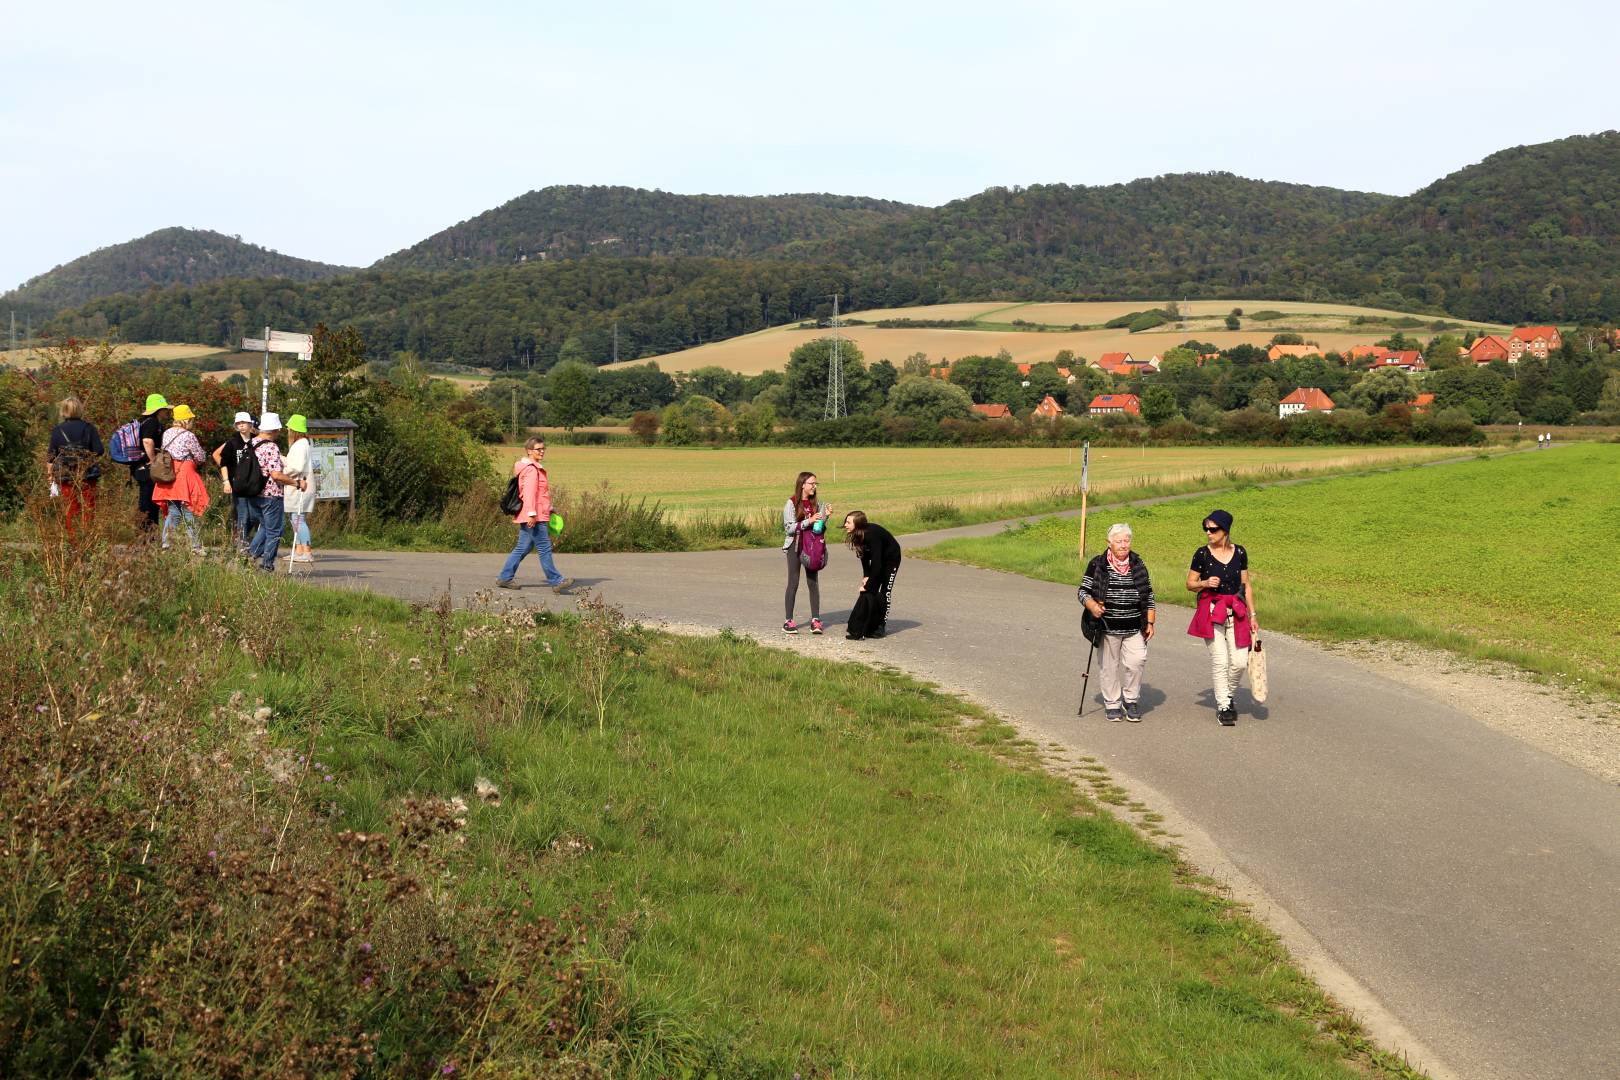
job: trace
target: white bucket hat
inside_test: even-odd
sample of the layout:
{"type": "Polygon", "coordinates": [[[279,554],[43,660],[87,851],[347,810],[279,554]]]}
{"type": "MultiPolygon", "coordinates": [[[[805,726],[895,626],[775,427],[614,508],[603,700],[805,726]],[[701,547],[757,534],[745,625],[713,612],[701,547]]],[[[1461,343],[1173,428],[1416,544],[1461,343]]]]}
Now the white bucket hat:
{"type": "Polygon", "coordinates": [[[238,411],[234,417],[232,423],[244,423],[254,424],[254,419],[250,414],[244,411],[238,411]]]}
{"type": "Polygon", "coordinates": [[[278,413],[272,412],[266,412],[262,416],[258,426],[260,431],[266,433],[278,431],[282,429],[282,423],[278,413]]]}

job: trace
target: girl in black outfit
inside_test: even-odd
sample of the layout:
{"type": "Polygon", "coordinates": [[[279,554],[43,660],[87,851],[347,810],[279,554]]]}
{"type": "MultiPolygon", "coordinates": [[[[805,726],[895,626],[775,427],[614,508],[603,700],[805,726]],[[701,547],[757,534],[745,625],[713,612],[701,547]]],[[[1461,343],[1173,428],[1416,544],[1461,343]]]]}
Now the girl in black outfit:
{"type": "Polygon", "coordinates": [[[901,548],[892,534],[882,527],[869,523],[864,512],[851,511],[843,521],[850,548],[857,553],[862,565],[863,576],[861,590],[849,620],[846,638],[853,640],[884,637],[893,589],[902,558],[901,548]]]}

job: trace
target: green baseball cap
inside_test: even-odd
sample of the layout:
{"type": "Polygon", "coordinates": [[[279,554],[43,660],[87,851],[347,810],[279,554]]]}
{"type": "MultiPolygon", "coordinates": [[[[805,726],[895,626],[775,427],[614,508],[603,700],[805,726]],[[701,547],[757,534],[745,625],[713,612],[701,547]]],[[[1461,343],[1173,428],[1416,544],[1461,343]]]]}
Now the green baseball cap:
{"type": "Polygon", "coordinates": [[[143,415],[149,415],[161,409],[170,407],[163,394],[151,393],[146,398],[143,415]]]}
{"type": "Polygon", "coordinates": [[[286,426],[290,431],[307,434],[307,418],[302,414],[294,414],[288,418],[286,426]]]}

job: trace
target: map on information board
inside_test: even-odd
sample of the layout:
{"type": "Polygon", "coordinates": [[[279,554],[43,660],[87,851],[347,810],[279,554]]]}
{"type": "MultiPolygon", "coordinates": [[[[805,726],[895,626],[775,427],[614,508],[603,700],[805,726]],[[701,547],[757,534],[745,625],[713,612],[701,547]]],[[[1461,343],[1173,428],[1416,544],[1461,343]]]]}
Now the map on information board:
{"type": "Polygon", "coordinates": [[[348,500],[351,496],[352,474],[348,440],[345,434],[324,435],[311,433],[311,461],[316,474],[318,499],[337,499],[348,500]]]}

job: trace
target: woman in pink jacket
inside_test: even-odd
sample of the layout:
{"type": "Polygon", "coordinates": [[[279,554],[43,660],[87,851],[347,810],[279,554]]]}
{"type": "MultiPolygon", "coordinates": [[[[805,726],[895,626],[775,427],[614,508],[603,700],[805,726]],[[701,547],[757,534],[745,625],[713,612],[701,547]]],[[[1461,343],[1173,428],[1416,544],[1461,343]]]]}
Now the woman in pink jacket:
{"type": "Polygon", "coordinates": [[[549,520],[552,510],[547,474],[543,464],[546,445],[543,439],[534,436],[525,445],[525,456],[514,464],[513,473],[517,478],[523,505],[513,520],[518,528],[517,541],[497,580],[497,587],[512,589],[519,588],[514,579],[520,563],[532,548],[536,551],[548,585],[559,594],[573,584],[573,579],[563,576],[557,569],[553,560],[549,531],[549,520]]]}

